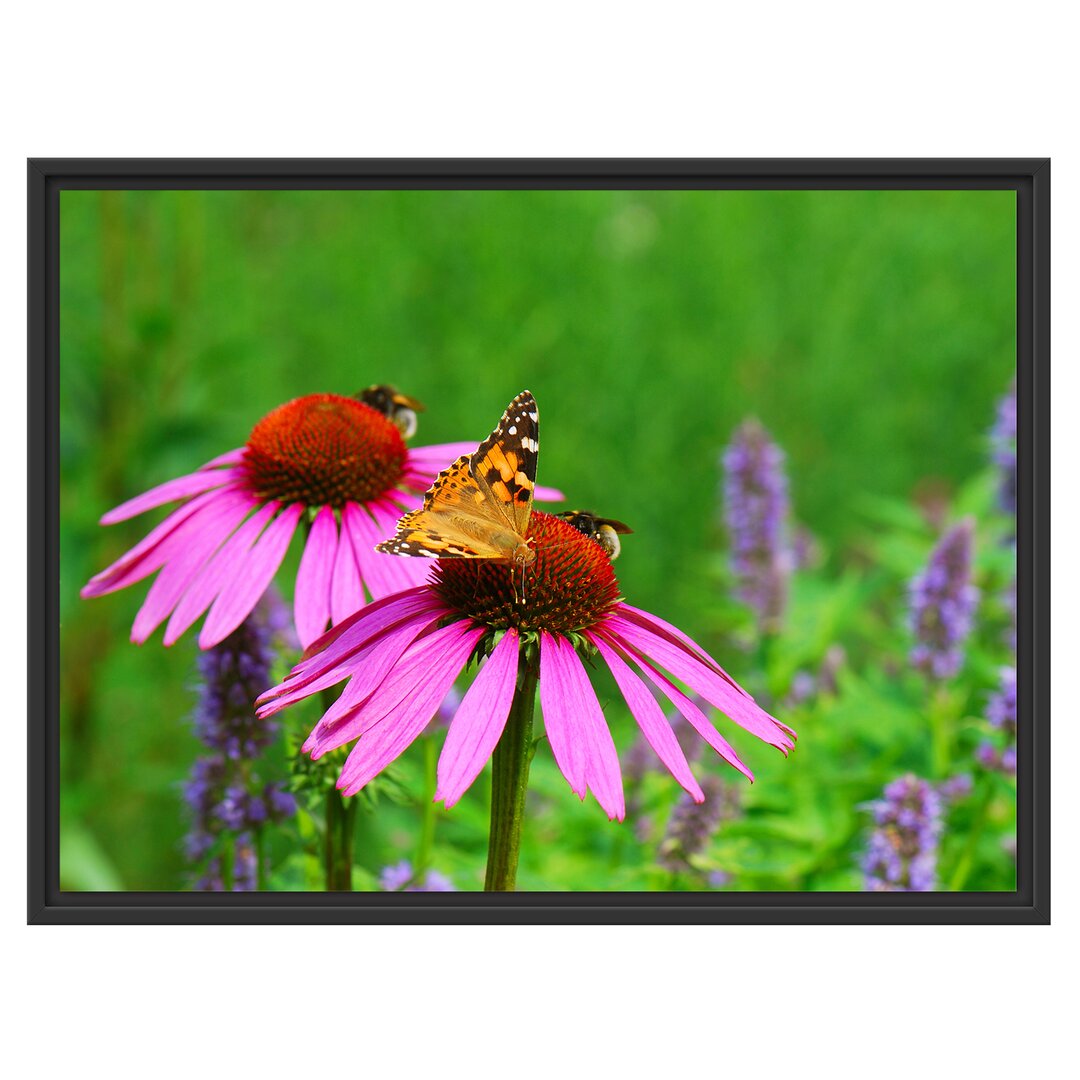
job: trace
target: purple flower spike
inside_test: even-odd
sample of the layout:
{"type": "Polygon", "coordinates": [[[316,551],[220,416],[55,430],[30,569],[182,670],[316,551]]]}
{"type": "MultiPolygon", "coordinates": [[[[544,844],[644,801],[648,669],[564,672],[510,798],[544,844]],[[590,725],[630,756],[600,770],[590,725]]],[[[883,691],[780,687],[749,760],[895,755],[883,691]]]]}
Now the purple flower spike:
{"type": "Polygon", "coordinates": [[[435,870],[428,870],[421,881],[416,880],[417,876],[411,863],[407,859],[398,863],[385,867],[380,875],[380,885],[383,891],[392,892],[441,892],[458,891],[450,879],[435,870]]]}
{"type": "Polygon", "coordinates": [[[936,887],[937,848],[942,829],[941,814],[941,796],[930,783],[910,774],[891,783],[884,789],[883,798],[868,805],[875,823],[863,862],[866,891],[933,891],[936,887]]]}
{"type": "MultiPolygon", "coordinates": [[[[194,715],[194,731],[211,753],[197,759],[182,792],[192,815],[192,825],[183,845],[189,861],[197,864],[220,850],[223,834],[235,834],[231,864],[233,891],[254,891],[258,877],[257,855],[250,830],[270,821],[280,821],[295,813],[295,799],[276,784],[261,785],[250,767],[275,737],[278,724],[255,716],[255,697],[270,683],[275,644],[290,633],[288,612],[273,589],[266,593],[247,620],[222,643],[198,655],[199,695],[194,715]]],[[[224,889],[219,853],[215,855],[194,887],[199,891],[224,889]]]]}
{"type": "Polygon", "coordinates": [[[1015,515],[1017,507],[1016,478],[1017,459],[1016,454],[1017,423],[1016,408],[1016,387],[1014,382],[1005,396],[999,401],[995,424],[991,433],[992,459],[999,471],[998,501],[1001,508],[1006,514],[1015,515]]]}
{"type": "Polygon", "coordinates": [[[1000,749],[991,742],[983,742],[976,751],[976,759],[984,768],[1014,775],[1016,771],[1016,739],[1017,723],[1016,668],[1004,666],[1001,670],[999,689],[990,699],[987,706],[986,716],[991,726],[1004,737],[1004,745],[1000,749]]]}
{"type": "Polygon", "coordinates": [[[965,519],[945,534],[934,549],[926,569],[913,580],[910,589],[910,622],[916,641],[910,656],[912,665],[932,679],[941,680],[955,675],[963,662],[963,645],[969,633],[979,593],[971,582],[974,524],[971,519],[965,519]]]}
{"type": "Polygon", "coordinates": [[[723,456],[725,517],[731,544],[731,565],[737,583],[736,595],[754,610],[761,630],[773,631],[778,628],[786,608],[788,585],[794,561],[789,535],[789,500],[783,453],[759,422],[750,418],[739,427],[723,456]]]}
{"type": "Polygon", "coordinates": [[[738,789],[711,773],[702,779],[701,787],[706,799],[697,803],[687,792],[682,794],[672,812],[659,853],[659,864],[671,873],[690,872],[694,870],[692,859],[703,851],[722,822],[737,815],[740,807],[738,789]]]}

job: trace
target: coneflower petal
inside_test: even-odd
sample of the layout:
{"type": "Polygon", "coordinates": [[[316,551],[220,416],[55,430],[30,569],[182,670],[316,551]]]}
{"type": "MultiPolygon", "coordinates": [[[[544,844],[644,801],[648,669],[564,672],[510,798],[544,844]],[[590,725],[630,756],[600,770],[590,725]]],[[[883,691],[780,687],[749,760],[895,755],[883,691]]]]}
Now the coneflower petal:
{"type": "Polygon", "coordinates": [[[714,726],[693,701],[688,697],[668,678],[637,651],[620,642],[609,633],[604,633],[605,639],[627,659],[632,659],[643,673],[655,684],[702,737],[716,752],[753,782],[753,774],[741,760],[735,750],[716,730],[714,726]]]}
{"type": "Polygon", "coordinates": [[[376,504],[372,503],[365,508],[345,506],[344,523],[353,545],[354,553],[364,583],[373,596],[388,595],[402,591],[421,583],[430,568],[422,560],[401,558],[374,551],[375,546],[392,535],[394,530],[385,531],[377,525],[376,504]]]}
{"type": "Polygon", "coordinates": [[[427,726],[486,628],[458,623],[434,632],[422,647],[412,646],[415,651],[410,663],[399,664],[371,698],[361,708],[368,717],[358,742],[348,758],[338,781],[338,786],[347,795],[352,795],[401,754],[427,726]]]}
{"type": "Polygon", "coordinates": [[[212,524],[207,520],[208,514],[184,523],[173,536],[180,548],[171,557],[151,587],[133,625],[131,636],[133,642],[142,643],[175,608],[222,545],[228,545],[231,534],[250,509],[241,499],[227,505],[222,499],[216,508],[217,514],[212,524]]]}
{"type": "Polygon", "coordinates": [[[594,690],[572,644],[567,639],[543,633],[541,639],[541,700],[545,727],[557,763],[574,791],[583,799],[586,789],[591,789],[610,819],[622,820],[626,815],[620,767],[615,747],[594,690]]]}
{"type": "Polygon", "coordinates": [[[648,743],[681,786],[699,803],[704,801],[704,793],[695,778],[670,724],[653,695],[623,659],[599,635],[587,632],[586,636],[598,650],[608,666],[629,708],[648,743]]]}
{"type": "Polygon", "coordinates": [[[513,699],[518,669],[519,635],[515,628],[509,628],[478,672],[475,679],[458,707],[450,726],[438,763],[436,801],[443,800],[447,808],[452,807],[478,776],[494,750],[504,730],[513,699]]]}
{"type": "Polygon", "coordinates": [[[621,615],[646,630],[661,636],[667,636],[673,639],[671,643],[684,648],[693,656],[712,668],[744,696],[751,697],[718,663],[707,651],[680,629],[653,614],[631,606],[624,601],[616,609],[615,614],[621,615]]]}
{"type": "Polygon", "coordinates": [[[301,645],[305,649],[323,633],[330,619],[330,599],[333,570],[339,540],[335,516],[331,507],[323,507],[316,515],[311,527],[297,573],[294,606],[294,617],[296,629],[301,645]]]}
{"type": "Polygon", "coordinates": [[[688,656],[685,649],[675,647],[664,637],[615,614],[605,622],[605,631],[639,655],[650,657],[745,729],[785,753],[795,744],[787,729],[754,703],[749,696],[735,690],[727,679],[721,678],[715,670],[688,656]]]}
{"type": "Polygon", "coordinates": [[[279,507],[275,502],[261,508],[249,518],[204,562],[198,575],[180,598],[167,626],[164,641],[166,645],[172,645],[193,622],[207,610],[225,586],[235,575],[237,562],[253,545],[267,523],[279,507]]]}
{"type": "Polygon", "coordinates": [[[346,618],[364,605],[361,580],[352,544],[343,525],[333,566],[330,600],[331,618],[335,624],[346,618]]]}
{"type": "Polygon", "coordinates": [[[222,466],[234,465],[242,462],[246,454],[246,445],[238,448],[228,451],[216,457],[204,465],[200,467],[200,471],[222,466]]]}
{"type": "MultiPolygon", "coordinates": [[[[304,685],[312,679],[333,669],[342,668],[340,679],[352,673],[345,666],[366,644],[406,617],[420,611],[438,611],[448,614],[444,605],[426,589],[420,588],[384,598],[363,608],[324,634],[311,645],[306,656],[293,668],[279,692],[290,691],[304,685]]],[[[273,696],[273,691],[268,691],[259,700],[273,696]]]]}
{"type": "MultiPolygon", "coordinates": [[[[229,494],[241,494],[235,489],[215,491],[196,497],[173,512],[135,546],[104,570],[95,575],[79,593],[83,598],[101,595],[140,581],[161,567],[170,558],[171,550],[166,544],[181,524],[196,515],[213,514],[212,507],[229,494]]],[[[242,495],[252,507],[258,502],[252,496],[242,495]]]]}
{"type": "Polygon", "coordinates": [[[402,621],[371,641],[355,654],[349,670],[333,669],[291,695],[286,695],[258,709],[259,717],[267,717],[298,700],[336,684],[346,677],[350,679],[340,696],[319,721],[303,749],[319,746],[320,753],[346,742],[355,735],[340,737],[342,721],[376,691],[413,642],[436,624],[441,615],[429,611],[416,614],[402,621]],[[327,745],[325,736],[334,732],[334,743],[327,745]]]}
{"type": "Polygon", "coordinates": [[[221,592],[211,608],[199,637],[200,648],[209,648],[221,641],[240,625],[253,608],[280,566],[304,509],[301,504],[295,503],[285,508],[268,526],[249,553],[244,574],[236,576],[221,592]]]}
{"type": "Polygon", "coordinates": [[[100,520],[101,525],[109,525],[123,521],[170,502],[202,493],[215,488],[224,486],[242,476],[242,471],[237,469],[224,469],[213,471],[201,471],[173,479],[155,487],[123,503],[106,513],[100,520]]]}

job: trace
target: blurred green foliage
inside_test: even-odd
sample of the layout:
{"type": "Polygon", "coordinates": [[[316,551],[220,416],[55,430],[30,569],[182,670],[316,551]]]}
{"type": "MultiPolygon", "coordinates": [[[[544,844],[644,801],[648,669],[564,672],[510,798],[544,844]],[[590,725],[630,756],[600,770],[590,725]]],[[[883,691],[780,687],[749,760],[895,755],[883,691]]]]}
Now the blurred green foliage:
{"type": "MultiPolygon", "coordinates": [[[[84,603],[78,587],[144,535],[151,515],[102,530],[96,521],[107,508],[243,443],[256,420],[291,397],[389,381],[428,404],[415,443],[483,438],[516,391],[532,389],[543,413],[539,482],[561,487],[574,505],[631,523],[617,569],[625,596],[693,633],[801,734],[791,759],[721,726],[758,775],[739,819],[722,827],[701,866],[732,874],[732,888],[859,889],[856,861],[868,817],[859,807],[904,769],[936,778],[972,768],[971,755],[998,664],[1007,662],[998,594],[1013,572],[984,464],[995,403],[1015,369],[1015,204],[1011,192],[506,192],[63,192],[61,204],[61,448],[62,880],[65,888],[175,889],[185,886],[179,785],[198,749],[190,728],[193,634],[170,649],[127,643],[146,585],[84,603]],[[797,577],[786,631],[762,655],[746,613],[727,599],[717,457],[736,423],[757,415],[787,452],[796,517],[821,543],[822,565],[797,577]],[[986,597],[969,663],[943,706],[945,735],[933,752],[926,687],[905,670],[904,585],[925,559],[935,535],[913,500],[979,516],[979,578],[986,597]],[[835,694],[784,713],[782,703],[796,670],[813,670],[837,641],[849,655],[835,694]]],[[[594,802],[579,806],[541,744],[535,763],[520,887],[546,889],[697,888],[656,868],[656,844],[678,789],[670,777],[648,775],[638,798],[651,825],[610,825],[594,802]]],[[[942,856],[964,888],[1012,888],[1014,868],[999,841],[1013,828],[1013,788],[994,777],[981,777],[974,797],[954,810],[942,856]]],[[[418,744],[366,798],[357,823],[358,884],[372,886],[382,864],[414,855],[423,801],[425,753],[418,744]]],[[[488,793],[483,777],[451,813],[437,809],[435,864],[467,889],[482,882],[488,793]]],[[[275,887],[317,887],[317,866],[292,837],[279,840],[275,887]]],[[[630,717],[610,693],[607,710],[621,751],[634,739],[630,717]]],[[[292,739],[318,714],[310,701],[287,718],[292,739]]],[[[278,578],[289,595],[296,551],[278,578]]],[[[311,844],[318,818],[300,818],[311,844]]]]}

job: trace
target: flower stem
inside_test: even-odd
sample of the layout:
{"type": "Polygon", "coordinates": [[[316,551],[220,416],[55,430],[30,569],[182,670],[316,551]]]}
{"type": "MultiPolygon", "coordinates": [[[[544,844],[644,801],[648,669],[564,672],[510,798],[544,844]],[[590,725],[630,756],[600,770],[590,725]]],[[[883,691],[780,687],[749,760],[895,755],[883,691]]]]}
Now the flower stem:
{"type": "Polygon", "coordinates": [[[539,673],[536,659],[525,656],[519,662],[519,677],[506,726],[492,757],[492,795],[489,849],[484,891],[515,891],[529,769],[532,753],[532,732],[535,696],[539,673]]]}
{"type": "Polygon", "coordinates": [[[993,798],[993,785],[985,779],[982,796],[978,804],[975,820],[970,829],[967,843],[949,884],[950,891],[962,891],[973,868],[980,838],[987,822],[989,809],[993,798]]]}
{"type": "Polygon", "coordinates": [[[421,826],[415,863],[416,874],[421,876],[430,864],[434,842],[437,809],[434,799],[437,782],[437,749],[434,738],[430,735],[424,739],[425,771],[421,826]]]}
{"type": "MultiPolygon", "coordinates": [[[[346,800],[337,788],[335,779],[327,776],[324,842],[324,870],[326,891],[352,891],[352,873],[354,828],[356,813],[356,799],[346,800]]],[[[333,690],[324,690],[321,695],[325,712],[335,701],[333,690]]]]}
{"type": "Polygon", "coordinates": [[[324,860],[327,891],[352,891],[352,865],[353,835],[356,809],[354,800],[347,803],[337,788],[332,786],[327,789],[325,842],[324,849],[324,860]]]}

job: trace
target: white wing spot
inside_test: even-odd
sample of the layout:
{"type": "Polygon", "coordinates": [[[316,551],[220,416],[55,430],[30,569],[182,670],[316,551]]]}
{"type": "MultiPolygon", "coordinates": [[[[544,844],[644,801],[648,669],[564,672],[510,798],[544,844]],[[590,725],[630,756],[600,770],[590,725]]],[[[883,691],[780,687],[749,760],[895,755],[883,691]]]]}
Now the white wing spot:
{"type": "Polygon", "coordinates": [[[534,411],[529,414],[531,418],[534,422],[538,421],[538,412],[534,411]]]}
{"type": "Polygon", "coordinates": [[[517,430],[516,425],[509,427],[508,432],[511,435],[517,435],[517,430]]]}

